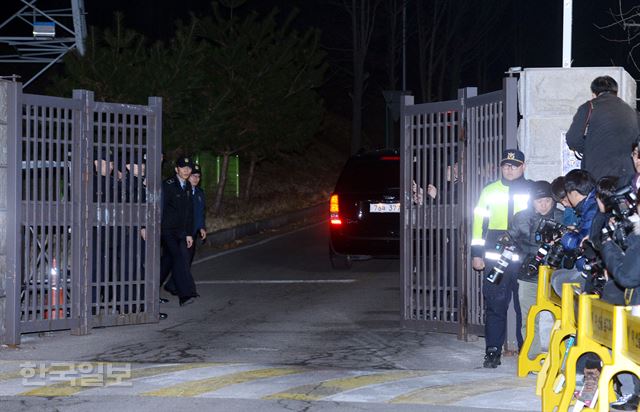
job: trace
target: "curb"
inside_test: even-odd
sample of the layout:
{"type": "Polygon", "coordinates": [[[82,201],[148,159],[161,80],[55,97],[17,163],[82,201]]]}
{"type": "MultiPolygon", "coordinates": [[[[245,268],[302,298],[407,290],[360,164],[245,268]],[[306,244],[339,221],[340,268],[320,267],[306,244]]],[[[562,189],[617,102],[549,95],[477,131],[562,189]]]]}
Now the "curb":
{"type": "Polygon", "coordinates": [[[230,228],[208,233],[206,240],[206,245],[210,247],[219,247],[245,237],[257,234],[263,231],[272,229],[294,223],[318,222],[328,217],[328,203],[322,203],[320,204],[286,214],[264,219],[254,222],[244,224],[230,228]]]}

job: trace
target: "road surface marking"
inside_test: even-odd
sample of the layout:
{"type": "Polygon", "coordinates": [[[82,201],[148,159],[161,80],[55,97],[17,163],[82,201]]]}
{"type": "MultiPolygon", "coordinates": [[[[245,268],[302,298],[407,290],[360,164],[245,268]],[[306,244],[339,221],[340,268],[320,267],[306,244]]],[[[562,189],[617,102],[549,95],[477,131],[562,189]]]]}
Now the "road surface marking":
{"type": "Polygon", "coordinates": [[[315,280],[312,279],[308,280],[207,280],[194,282],[197,284],[302,284],[306,283],[317,284],[339,284],[352,283],[356,282],[356,279],[325,279],[315,280]]]}
{"type": "Polygon", "coordinates": [[[405,379],[428,375],[431,372],[421,371],[395,371],[393,372],[377,373],[337,379],[325,381],[318,384],[312,384],[299,386],[286,391],[264,397],[263,399],[270,400],[284,399],[306,401],[316,401],[343,392],[367,386],[379,384],[405,379]]]}
{"type": "Polygon", "coordinates": [[[304,370],[297,368],[268,368],[242,372],[240,372],[228,375],[193,381],[170,386],[162,389],[146,392],[139,394],[143,396],[178,397],[189,397],[201,395],[208,392],[212,392],[221,388],[254,380],[270,378],[294,374],[303,373],[304,370]]]}
{"type": "Polygon", "coordinates": [[[450,405],[463,399],[492,392],[499,392],[507,388],[519,387],[526,388],[531,388],[531,383],[529,380],[508,377],[497,379],[483,379],[472,382],[466,382],[458,384],[441,385],[424,388],[397,397],[389,401],[389,403],[426,404],[433,405],[450,405]]]}
{"type": "MultiPolygon", "coordinates": [[[[87,385],[89,378],[73,378],[68,380],[41,387],[19,394],[19,396],[42,396],[46,397],[53,396],[70,396],[89,389],[95,389],[95,386],[91,386],[87,385]]],[[[187,364],[179,364],[155,366],[131,370],[131,377],[125,380],[130,380],[151,377],[164,374],[169,374],[181,371],[199,368],[203,368],[215,366],[228,365],[224,363],[191,363],[187,364]]],[[[101,364],[98,362],[90,362],[95,365],[101,364]]],[[[112,386],[107,382],[105,386],[112,386]]]]}

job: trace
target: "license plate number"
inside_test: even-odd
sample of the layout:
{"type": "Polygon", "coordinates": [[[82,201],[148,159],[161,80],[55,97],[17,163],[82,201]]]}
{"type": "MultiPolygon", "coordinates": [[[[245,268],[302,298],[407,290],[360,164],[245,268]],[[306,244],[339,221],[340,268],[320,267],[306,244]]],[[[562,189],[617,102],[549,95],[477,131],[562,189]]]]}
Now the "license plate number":
{"type": "Polygon", "coordinates": [[[370,213],[399,213],[400,209],[400,203],[371,203],[370,206],[370,213]]]}

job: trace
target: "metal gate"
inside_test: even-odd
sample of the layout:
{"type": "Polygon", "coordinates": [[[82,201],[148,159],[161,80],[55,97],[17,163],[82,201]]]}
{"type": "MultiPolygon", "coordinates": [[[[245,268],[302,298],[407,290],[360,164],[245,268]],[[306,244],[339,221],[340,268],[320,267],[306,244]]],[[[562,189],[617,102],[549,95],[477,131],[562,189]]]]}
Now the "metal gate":
{"type": "Polygon", "coordinates": [[[517,117],[516,78],[506,78],[502,90],[478,96],[476,87],[461,89],[457,100],[414,105],[412,96],[406,96],[401,109],[401,185],[402,189],[401,238],[402,317],[404,325],[442,332],[457,333],[460,338],[466,339],[468,333],[483,334],[484,312],[482,294],[482,277],[471,269],[469,249],[474,205],[483,187],[498,176],[498,165],[503,148],[516,146],[517,117]],[[434,199],[429,193],[435,188],[437,193],[434,199]]]}
{"type": "Polygon", "coordinates": [[[71,99],[24,94],[20,83],[10,83],[8,100],[8,181],[14,183],[7,194],[10,225],[7,229],[7,239],[13,240],[7,251],[7,298],[5,343],[19,344],[21,333],[66,329],[76,334],[87,334],[92,327],[154,322],[158,320],[161,164],[161,98],[151,97],[147,106],[94,102],[93,92],[76,90],[71,99]]]}

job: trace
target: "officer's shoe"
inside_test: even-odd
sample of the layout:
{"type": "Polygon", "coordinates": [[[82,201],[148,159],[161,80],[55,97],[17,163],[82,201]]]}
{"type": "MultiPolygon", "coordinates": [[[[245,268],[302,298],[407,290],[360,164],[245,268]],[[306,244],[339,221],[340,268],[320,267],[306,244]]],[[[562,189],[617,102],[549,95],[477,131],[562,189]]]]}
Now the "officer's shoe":
{"type": "Polygon", "coordinates": [[[499,352],[497,347],[490,347],[486,349],[486,354],[484,358],[484,362],[483,364],[484,368],[497,368],[497,366],[501,365],[501,355],[499,352]]]}
{"type": "Polygon", "coordinates": [[[159,318],[160,320],[164,320],[168,318],[168,315],[165,313],[159,313],[159,318]]]}
{"type": "Polygon", "coordinates": [[[181,297],[179,301],[180,306],[184,306],[189,305],[195,302],[195,298],[197,297],[181,297]]]}
{"type": "Polygon", "coordinates": [[[159,299],[159,303],[164,304],[169,303],[169,299],[164,298],[160,297],[159,299]]]}

